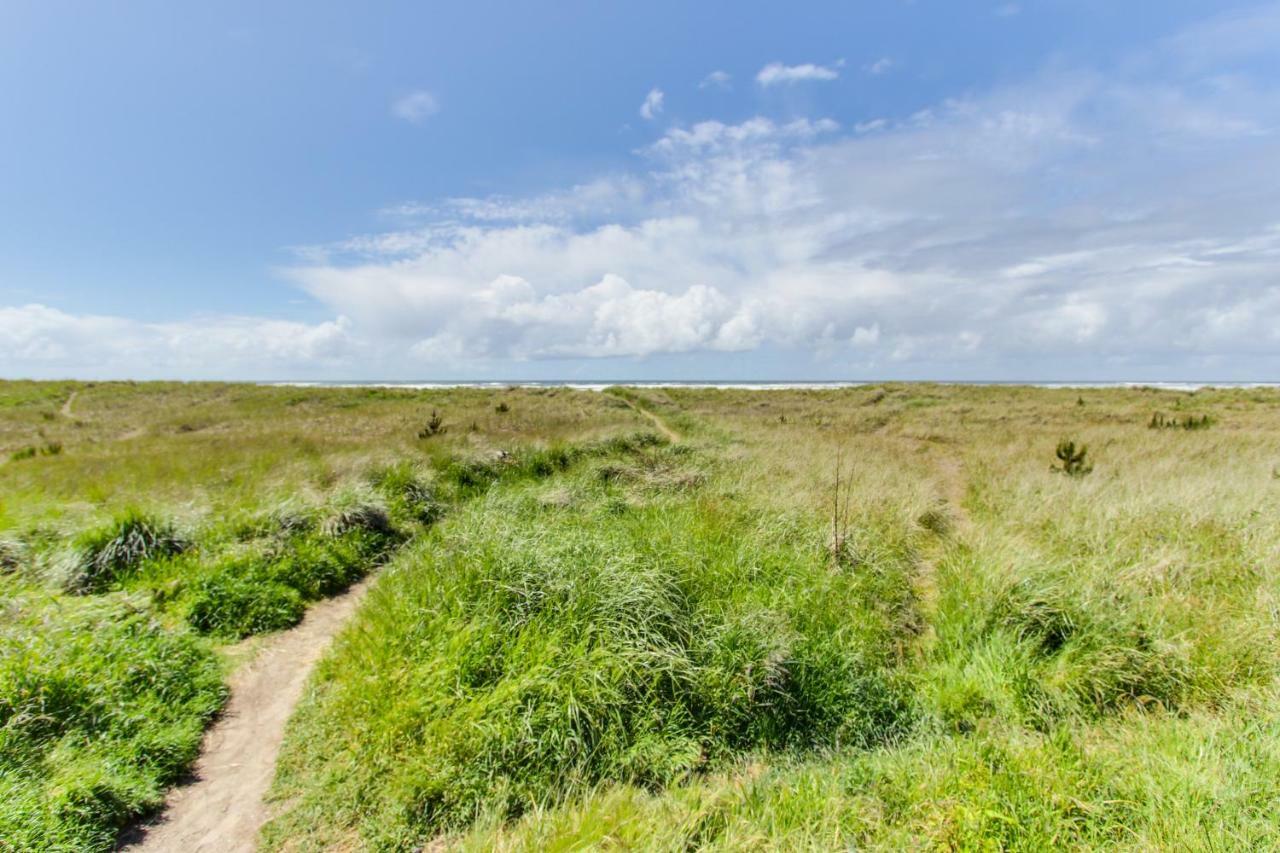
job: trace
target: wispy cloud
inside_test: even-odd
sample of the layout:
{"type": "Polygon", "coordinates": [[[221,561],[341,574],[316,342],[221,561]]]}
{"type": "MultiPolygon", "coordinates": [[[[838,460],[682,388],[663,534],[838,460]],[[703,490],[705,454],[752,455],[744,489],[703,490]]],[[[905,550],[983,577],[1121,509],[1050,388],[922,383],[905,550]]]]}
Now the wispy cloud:
{"type": "Polygon", "coordinates": [[[652,88],[646,96],[639,110],[640,116],[646,120],[653,120],[663,111],[665,95],[660,89],[652,88]]]}
{"type": "Polygon", "coordinates": [[[839,75],[838,69],[843,63],[837,63],[833,66],[823,66],[810,63],[789,66],[779,62],[766,64],[756,75],[756,81],[764,87],[808,81],[829,81],[837,79],[839,75]]]}
{"type": "Polygon", "coordinates": [[[866,66],[867,72],[876,76],[883,75],[892,69],[896,64],[894,60],[889,57],[883,57],[866,66]]]}
{"type": "Polygon", "coordinates": [[[438,113],[440,108],[438,100],[431,92],[424,90],[416,90],[401,97],[393,102],[391,109],[393,115],[411,123],[420,124],[430,117],[438,113]]]}
{"type": "Polygon", "coordinates": [[[698,89],[725,89],[730,87],[731,81],[731,74],[722,70],[715,70],[708,74],[699,84],[698,89]]]}
{"type": "Polygon", "coordinates": [[[70,313],[38,303],[0,308],[0,370],[7,375],[58,376],[71,371],[87,376],[167,377],[172,376],[279,378],[329,369],[358,353],[360,346],[352,337],[349,320],[342,317],[314,324],[252,317],[215,316],[183,321],[149,323],[118,316],[70,313]]]}

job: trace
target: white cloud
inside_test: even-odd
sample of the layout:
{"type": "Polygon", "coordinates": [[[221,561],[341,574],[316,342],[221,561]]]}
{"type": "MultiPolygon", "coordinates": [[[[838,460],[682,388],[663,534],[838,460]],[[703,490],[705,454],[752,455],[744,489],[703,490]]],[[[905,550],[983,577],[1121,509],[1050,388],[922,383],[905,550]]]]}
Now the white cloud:
{"type": "Polygon", "coordinates": [[[707,89],[712,88],[721,89],[725,89],[729,88],[731,81],[731,75],[723,70],[715,70],[708,74],[699,84],[699,89],[707,89]]]}
{"type": "Polygon", "coordinates": [[[418,90],[409,93],[397,99],[392,105],[392,113],[397,117],[415,124],[419,124],[439,112],[439,104],[437,99],[431,92],[424,90],[418,90]]]}
{"type": "Polygon", "coordinates": [[[787,66],[777,61],[766,65],[756,74],[756,79],[759,84],[766,87],[782,84],[788,84],[806,81],[829,81],[837,79],[839,75],[838,71],[839,63],[835,66],[824,66],[808,63],[799,65],[787,66]]]}
{"type": "MultiPolygon", "coordinates": [[[[0,368],[9,374],[72,372],[75,365],[176,364],[167,370],[294,375],[311,362],[317,371],[355,364],[367,375],[417,377],[526,364],[590,358],[642,359],[680,352],[730,371],[781,363],[792,374],[904,376],[1164,378],[1243,378],[1280,372],[1280,94],[1220,51],[1211,63],[1194,33],[1178,36],[1111,70],[1054,68],[1019,85],[941,102],[910,115],[875,118],[844,129],[829,119],[706,121],[672,128],[638,154],[634,168],[534,195],[447,199],[395,208],[397,228],[312,248],[284,272],[334,320],[312,324],[223,317],[164,324],[66,314],[40,305],[0,310],[0,368]]],[[[1206,28],[1231,31],[1234,19],[1206,28]]]]}
{"type": "Polygon", "coordinates": [[[653,120],[663,111],[665,94],[659,89],[654,88],[649,91],[639,110],[640,116],[646,120],[653,120]]]}
{"type": "Polygon", "coordinates": [[[1269,353],[1280,366],[1280,331],[1270,319],[1280,311],[1280,143],[1262,130],[1280,121],[1280,95],[1236,79],[1229,98],[1198,85],[1176,86],[1142,76],[1056,71],[1019,86],[943,103],[905,118],[867,121],[843,135],[830,119],[705,121],[671,129],[642,153],[642,168],[536,198],[456,200],[422,226],[328,247],[324,261],[300,264],[290,275],[334,314],[351,317],[352,327],[432,358],[522,360],[745,351],[765,347],[806,359],[847,357],[871,370],[940,375],[1038,371],[1060,376],[1081,364],[1130,376],[1136,365],[1180,363],[1186,370],[1250,353],[1269,353]]]}
{"type": "Polygon", "coordinates": [[[880,328],[877,322],[868,327],[860,326],[856,326],[850,339],[850,343],[856,347],[873,347],[880,341],[880,328]]]}
{"type": "Polygon", "coordinates": [[[0,370],[6,375],[57,376],[61,375],[154,377],[179,376],[276,378],[338,364],[359,349],[350,334],[350,322],[344,317],[314,324],[250,317],[218,316],[175,322],[147,323],[117,316],[68,313],[42,304],[0,308],[0,370]]]}
{"type": "Polygon", "coordinates": [[[866,69],[870,74],[877,76],[883,75],[893,68],[896,63],[890,57],[883,57],[869,64],[866,69]]]}

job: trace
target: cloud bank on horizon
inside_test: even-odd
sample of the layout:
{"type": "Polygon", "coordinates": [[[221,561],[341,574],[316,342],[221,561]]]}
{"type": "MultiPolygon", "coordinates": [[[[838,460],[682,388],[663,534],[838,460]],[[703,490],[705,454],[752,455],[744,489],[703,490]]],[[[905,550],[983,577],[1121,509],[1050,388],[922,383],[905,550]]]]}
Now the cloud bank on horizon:
{"type": "MultiPolygon", "coordinates": [[[[654,377],[1276,379],[1280,363],[1280,93],[1275,84],[1273,46],[1280,43],[1280,4],[1215,17],[1130,51],[1104,68],[1054,60],[1024,79],[952,96],[905,114],[874,114],[854,123],[796,110],[736,117],[692,116],[667,83],[631,96],[652,136],[631,150],[629,167],[586,173],[540,192],[426,199],[387,209],[396,226],[305,246],[277,272],[311,301],[306,315],[286,320],[208,312],[168,322],[80,312],[32,301],[0,308],[0,370],[6,375],[400,378],[557,376],[654,377]]],[[[768,97],[803,98],[806,87],[876,84],[870,79],[910,70],[893,57],[875,56],[867,63],[781,62],[765,55],[750,80],[768,97]]],[[[395,117],[424,126],[444,113],[433,93],[416,89],[391,102],[395,117]]],[[[687,80],[687,90],[727,90],[735,77],[718,69],[687,80]]]]}

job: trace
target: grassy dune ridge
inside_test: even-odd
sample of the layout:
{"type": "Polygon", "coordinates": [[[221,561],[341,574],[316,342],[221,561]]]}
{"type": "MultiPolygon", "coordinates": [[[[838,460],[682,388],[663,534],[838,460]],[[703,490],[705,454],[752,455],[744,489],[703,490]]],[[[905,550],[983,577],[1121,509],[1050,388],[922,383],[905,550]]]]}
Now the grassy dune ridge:
{"type": "Polygon", "coordinates": [[[635,848],[1264,849],[1280,845],[1280,424],[1280,392],[1249,389],[1195,391],[900,385],[762,392],[723,389],[485,390],[296,389],[224,385],[0,383],[0,518],[7,623],[0,632],[0,827],[54,827],[71,850],[104,845],[114,825],[154,803],[221,701],[221,670],[236,636],[285,625],[309,602],[387,559],[376,587],[320,667],[289,727],[263,841],[269,849],[530,849],[635,848]],[[127,507],[179,539],[84,595],[65,591],[66,556],[92,542],[116,542],[127,507]],[[191,617],[211,578],[226,580],[227,601],[280,603],[263,623],[222,628],[191,617]],[[87,691],[143,723],[75,710],[39,715],[17,702],[87,691]],[[1086,445],[1092,471],[1077,477],[1054,471],[1061,439],[1086,445]],[[123,677],[171,659],[172,678],[123,677]],[[444,417],[444,433],[418,437],[433,409],[444,417]],[[172,714],[153,725],[142,710],[161,700],[172,714]]]}

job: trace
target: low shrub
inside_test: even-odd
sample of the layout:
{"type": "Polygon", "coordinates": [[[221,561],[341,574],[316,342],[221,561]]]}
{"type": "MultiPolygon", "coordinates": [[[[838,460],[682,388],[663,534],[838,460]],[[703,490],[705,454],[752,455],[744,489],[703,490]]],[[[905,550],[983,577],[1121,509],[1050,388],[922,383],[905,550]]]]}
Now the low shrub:
{"type": "Polygon", "coordinates": [[[1187,415],[1180,419],[1176,417],[1168,417],[1158,412],[1153,414],[1147,428],[1154,429],[1182,429],[1188,431],[1198,431],[1210,428],[1214,422],[1210,415],[1204,414],[1199,416],[1193,415],[1187,415]]]}
{"type": "Polygon", "coordinates": [[[1082,477],[1090,473],[1093,469],[1092,464],[1087,461],[1087,447],[1082,444],[1078,446],[1072,441],[1064,439],[1058,443],[1055,454],[1061,466],[1052,466],[1053,471],[1063,473],[1074,478],[1082,477]]]}
{"type": "Polygon", "coordinates": [[[425,439],[441,435],[447,432],[447,428],[444,424],[442,416],[436,411],[432,410],[431,414],[424,426],[418,433],[418,439],[425,439]]]}

